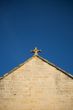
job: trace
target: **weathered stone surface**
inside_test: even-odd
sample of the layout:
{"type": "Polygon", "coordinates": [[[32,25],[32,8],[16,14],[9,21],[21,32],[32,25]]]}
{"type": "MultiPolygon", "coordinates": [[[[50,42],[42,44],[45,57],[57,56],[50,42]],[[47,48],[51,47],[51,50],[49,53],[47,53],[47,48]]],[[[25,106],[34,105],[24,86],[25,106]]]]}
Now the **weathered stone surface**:
{"type": "Polygon", "coordinates": [[[0,80],[0,110],[73,110],[73,79],[56,68],[45,62],[43,60],[36,56],[32,57],[32,58],[17,69],[13,71],[8,75],[1,79],[0,80]]]}

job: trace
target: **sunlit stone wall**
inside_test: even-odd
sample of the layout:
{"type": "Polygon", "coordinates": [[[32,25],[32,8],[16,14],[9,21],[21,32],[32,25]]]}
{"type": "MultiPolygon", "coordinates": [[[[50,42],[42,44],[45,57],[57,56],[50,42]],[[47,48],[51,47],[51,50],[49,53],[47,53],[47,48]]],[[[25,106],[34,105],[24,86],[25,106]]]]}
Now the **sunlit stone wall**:
{"type": "Polygon", "coordinates": [[[3,77],[5,78],[0,79],[0,110],[73,110],[73,79],[63,73],[54,67],[45,62],[36,56],[35,56],[32,58],[20,67],[14,71],[12,71],[9,75],[5,76],[3,77]]]}

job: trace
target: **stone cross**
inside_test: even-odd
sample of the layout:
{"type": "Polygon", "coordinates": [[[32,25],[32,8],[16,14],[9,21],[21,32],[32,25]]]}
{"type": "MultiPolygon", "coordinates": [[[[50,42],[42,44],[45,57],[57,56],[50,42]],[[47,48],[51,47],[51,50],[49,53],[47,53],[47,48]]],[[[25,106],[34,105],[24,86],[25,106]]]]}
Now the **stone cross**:
{"type": "Polygon", "coordinates": [[[39,51],[40,52],[42,51],[37,49],[39,48],[35,47],[34,50],[30,51],[33,53],[35,54],[33,55],[38,55],[39,51]]]}

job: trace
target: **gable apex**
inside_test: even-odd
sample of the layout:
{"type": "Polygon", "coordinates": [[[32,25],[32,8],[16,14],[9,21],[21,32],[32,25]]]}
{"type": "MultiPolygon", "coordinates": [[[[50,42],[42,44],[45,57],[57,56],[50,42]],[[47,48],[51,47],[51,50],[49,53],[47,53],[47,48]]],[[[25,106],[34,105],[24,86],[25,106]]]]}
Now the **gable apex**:
{"type": "Polygon", "coordinates": [[[20,64],[16,67],[12,69],[12,70],[5,74],[1,77],[0,78],[1,79],[2,79],[10,74],[22,66],[26,63],[33,59],[33,58],[37,58],[36,57],[40,59],[44,62],[50,65],[63,73],[69,77],[73,79],[73,76],[65,71],[54,64],[45,59],[37,54],[38,55],[33,55],[32,57],[28,59],[24,62],[20,64]]]}

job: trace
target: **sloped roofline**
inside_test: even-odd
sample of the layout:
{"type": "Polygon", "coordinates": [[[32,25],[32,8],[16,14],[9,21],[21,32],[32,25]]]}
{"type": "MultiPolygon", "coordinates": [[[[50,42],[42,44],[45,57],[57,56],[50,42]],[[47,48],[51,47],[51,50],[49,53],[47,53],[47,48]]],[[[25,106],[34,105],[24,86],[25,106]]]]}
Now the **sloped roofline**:
{"type": "Polygon", "coordinates": [[[73,75],[72,75],[59,67],[52,63],[42,57],[38,55],[39,58],[50,65],[54,67],[58,70],[62,72],[66,75],[73,79],[73,75]]]}
{"type": "Polygon", "coordinates": [[[36,55],[32,56],[32,57],[28,59],[24,62],[20,64],[16,67],[12,69],[12,70],[5,74],[1,77],[0,76],[0,80],[12,73],[12,72],[16,70],[22,66],[27,62],[31,60],[33,57],[37,57],[41,59],[43,61],[54,67],[58,70],[62,72],[66,75],[73,79],[73,75],[72,75],[60,68],[54,64],[50,62],[42,57],[38,55],[36,55]]]}

